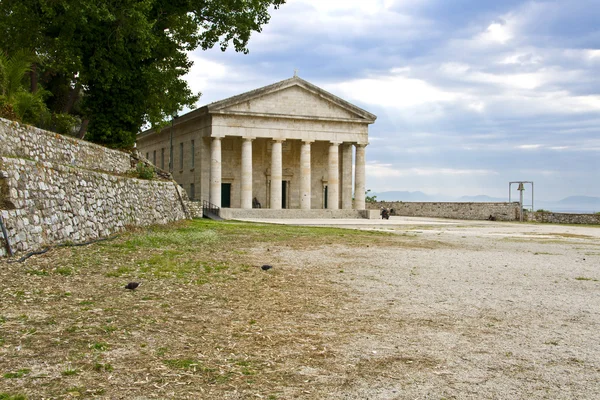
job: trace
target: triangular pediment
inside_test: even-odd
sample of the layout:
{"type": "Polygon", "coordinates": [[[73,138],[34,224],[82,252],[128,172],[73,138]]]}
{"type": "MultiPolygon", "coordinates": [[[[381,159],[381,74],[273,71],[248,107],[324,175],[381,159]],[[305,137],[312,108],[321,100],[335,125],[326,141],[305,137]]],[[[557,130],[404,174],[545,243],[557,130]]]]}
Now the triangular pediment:
{"type": "Polygon", "coordinates": [[[356,106],[297,77],[290,79],[208,105],[208,113],[262,115],[342,120],[352,120],[370,123],[375,122],[375,116],[356,106]]]}

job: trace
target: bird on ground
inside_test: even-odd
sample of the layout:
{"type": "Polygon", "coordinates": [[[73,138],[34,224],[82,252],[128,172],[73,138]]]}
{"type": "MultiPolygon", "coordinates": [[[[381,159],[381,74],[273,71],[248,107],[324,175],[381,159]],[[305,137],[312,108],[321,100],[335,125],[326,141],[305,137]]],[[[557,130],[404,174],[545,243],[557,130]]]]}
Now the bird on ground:
{"type": "Polygon", "coordinates": [[[139,282],[129,282],[125,287],[126,289],[134,291],[140,284],[139,282]]]}
{"type": "Polygon", "coordinates": [[[263,265],[262,264],[261,269],[264,271],[266,271],[272,268],[272,266],[270,265],[265,265],[267,264],[263,265]]]}

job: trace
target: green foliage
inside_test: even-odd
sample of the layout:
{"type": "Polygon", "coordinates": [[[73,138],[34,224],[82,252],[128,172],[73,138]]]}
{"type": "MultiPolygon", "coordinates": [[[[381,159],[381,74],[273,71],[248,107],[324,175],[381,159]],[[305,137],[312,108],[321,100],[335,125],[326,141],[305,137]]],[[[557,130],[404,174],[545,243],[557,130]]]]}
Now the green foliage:
{"type": "Polygon", "coordinates": [[[33,71],[31,67],[35,59],[30,53],[23,50],[18,50],[9,56],[0,51],[0,105],[3,109],[2,116],[28,123],[42,125],[50,119],[50,114],[44,100],[52,94],[42,89],[38,90],[34,93],[30,92],[25,86],[30,72],[33,71]]]}
{"type": "Polygon", "coordinates": [[[374,195],[370,195],[368,194],[372,191],[370,189],[365,192],[365,201],[368,203],[373,203],[377,202],[376,197],[378,196],[374,195]]]}
{"type": "Polygon", "coordinates": [[[64,113],[56,113],[52,115],[52,126],[54,131],[61,134],[69,135],[73,135],[77,127],[81,122],[80,118],[70,114],[64,113]]]}
{"type": "Polygon", "coordinates": [[[4,393],[0,393],[0,400],[27,400],[27,397],[23,395],[19,394],[11,394],[3,392],[4,393]]]}
{"type": "Polygon", "coordinates": [[[547,212],[545,213],[551,212],[551,211],[543,209],[539,209],[535,212],[543,212],[541,213],[547,212]]]}
{"type": "Polygon", "coordinates": [[[152,180],[155,176],[155,170],[153,166],[149,165],[146,164],[142,162],[138,162],[136,168],[136,174],[138,178],[143,179],[152,180]]]}
{"type": "Polygon", "coordinates": [[[80,112],[89,119],[88,139],[98,143],[121,148],[131,147],[141,126],[147,123],[153,126],[159,126],[176,112],[186,107],[193,107],[200,95],[192,92],[183,78],[189,71],[192,64],[188,57],[189,52],[200,47],[205,50],[218,45],[223,50],[231,46],[238,52],[248,53],[247,45],[252,32],[259,32],[270,19],[269,10],[271,6],[279,7],[286,0],[222,0],[216,1],[194,0],[179,1],[165,0],[123,0],[119,1],[99,0],[1,0],[0,5],[0,47],[10,52],[26,48],[39,55],[41,68],[37,72],[54,96],[48,101],[53,111],[75,113],[71,108],[80,99],[80,112]]]}

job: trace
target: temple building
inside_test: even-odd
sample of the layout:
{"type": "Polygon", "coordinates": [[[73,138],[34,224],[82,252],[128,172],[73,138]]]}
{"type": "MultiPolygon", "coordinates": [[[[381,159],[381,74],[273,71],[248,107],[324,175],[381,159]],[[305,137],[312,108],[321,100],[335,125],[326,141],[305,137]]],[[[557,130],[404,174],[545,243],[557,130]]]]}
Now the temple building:
{"type": "Polygon", "coordinates": [[[173,123],[159,131],[149,130],[138,135],[137,149],[157,166],[172,173],[175,180],[185,189],[192,200],[205,200],[220,208],[321,209],[365,209],[365,149],[368,143],[368,126],[375,122],[376,116],[294,75],[289,79],[204,106],[174,119],[173,123]]]}

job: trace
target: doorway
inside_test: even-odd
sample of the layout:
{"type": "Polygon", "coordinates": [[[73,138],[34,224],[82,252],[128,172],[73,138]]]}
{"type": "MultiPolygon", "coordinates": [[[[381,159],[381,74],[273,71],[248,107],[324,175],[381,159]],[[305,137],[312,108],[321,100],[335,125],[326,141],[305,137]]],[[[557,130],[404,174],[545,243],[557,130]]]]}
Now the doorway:
{"type": "Polygon", "coordinates": [[[231,183],[222,183],[221,186],[221,208],[230,208],[231,206],[231,183]]]}
{"type": "Polygon", "coordinates": [[[322,208],[327,209],[328,207],[328,187],[326,184],[324,187],[324,207],[322,208]]]}
{"type": "Polygon", "coordinates": [[[282,208],[284,209],[288,208],[287,205],[287,196],[288,182],[290,181],[282,181],[282,202],[281,200],[282,208]]]}

